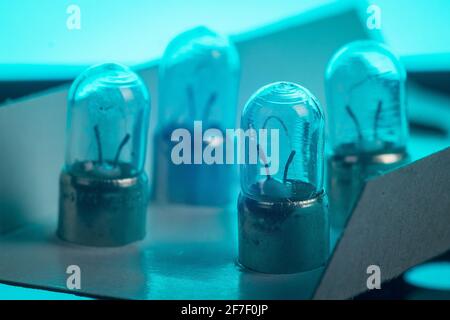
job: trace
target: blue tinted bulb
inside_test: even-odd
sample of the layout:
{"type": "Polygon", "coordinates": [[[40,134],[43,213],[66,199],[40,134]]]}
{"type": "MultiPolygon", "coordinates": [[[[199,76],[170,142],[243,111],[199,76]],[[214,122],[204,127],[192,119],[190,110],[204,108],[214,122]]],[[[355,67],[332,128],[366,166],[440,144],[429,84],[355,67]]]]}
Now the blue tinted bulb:
{"type": "Polygon", "coordinates": [[[226,38],[204,27],[199,27],[187,31],[177,36],[169,43],[161,62],[159,74],[159,97],[158,120],[154,147],[155,153],[154,198],[158,201],[202,205],[220,206],[229,202],[233,196],[231,189],[236,185],[237,179],[236,171],[232,165],[217,164],[193,163],[195,159],[203,159],[203,150],[213,146],[225,148],[225,130],[236,128],[236,115],[239,73],[239,61],[237,52],[233,44],[226,38]],[[194,148],[195,143],[191,144],[191,163],[174,163],[171,152],[177,143],[171,136],[176,129],[186,129],[192,138],[196,136],[194,122],[201,125],[203,133],[210,129],[217,129],[221,138],[207,137],[197,144],[202,144],[202,148],[194,148]],[[196,180],[195,187],[191,182],[196,180]]]}
{"type": "Polygon", "coordinates": [[[235,124],[239,69],[239,61],[236,49],[228,39],[204,27],[197,27],[179,35],[170,42],[164,54],[160,67],[159,116],[158,126],[168,127],[192,126],[194,120],[203,120],[203,127],[228,128],[233,128],[235,124]]]}
{"type": "Polygon", "coordinates": [[[358,41],[349,44],[340,49],[332,58],[326,70],[326,85],[328,134],[333,154],[342,156],[364,154],[405,153],[408,134],[408,127],[405,106],[405,90],[406,72],[396,56],[382,44],[374,41],[358,41]]]}
{"type": "Polygon", "coordinates": [[[241,166],[241,187],[245,196],[260,201],[277,201],[288,200],[299,201],[311,199],[323,192],[324,117],[320,106],[316,98],[305,88],[294,83],[286,82],[278,82],[267,85],[256,92],[247,103],[243,111],[241,122],[241,126],[243,130],[253,129],[255,134],[247,140],[247,160],[241,166]],[[252,163],[250,157],[256,149],[258,161],[252,163]],[[260,134],[266,129],[267,139],[262,138],[260,134]],[[257,143],[257,148],[252,148],[253,143],[257,143]]]}
{"type": "Polygon", "coordinates": [[[65,171],[77,176],[86,176],[102,178],[120,178],[138,175],[143,171],[146,153],[147,133],[149,118],[150,100],[148,91],[139,76],[125,66],[111,63],[91,67],[79,76],[74,82],[69,92],[67,122],[65,171]]]}

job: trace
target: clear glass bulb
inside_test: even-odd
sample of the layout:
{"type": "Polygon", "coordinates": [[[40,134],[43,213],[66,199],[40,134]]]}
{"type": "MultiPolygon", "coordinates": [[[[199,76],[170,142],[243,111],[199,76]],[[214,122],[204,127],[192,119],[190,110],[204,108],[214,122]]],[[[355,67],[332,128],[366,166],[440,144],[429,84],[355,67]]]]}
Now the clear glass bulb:
{"type": "MultiPolygon", "coordinates": [[[[169,44],[161,61],[159,79],[159,113],[154,145],[155,155],[154,196],[156,200],[199,205],[223,205],[229,202],[233,196],[231,192],[237,181],[236,171],[232,165],[213,164],[207,165],[203,163],[189,164],[174,164],[171,158],[171,151],[177,142],[172,141],[171,136],[176,129],[187,129],[191,137],[195,136],[195,121],[201,121],[202,130],[218,129],[225,138],[225,129],[236,128],[236,116],[239,73],[239,61],[237,52],[233,44],[226,38],[204,27],[199,27],[187,31],[174,38],[169,44]],[[197,183],[192,186],[193,179],[197,183]]],[[[216,139],[211,137],[202,141],[203,149],[196,149],[192,143],[192,157],[202,159],[202,150],[210,145],[225,145],[225,139],[216,139]]]]}
{"type": "Polygon", "coordinates": [[[77,176],[84,176],[111,179],[135,176],[143,171],[146,154],[147,132],[149,121],[150,100],[148,91],[139,76],[125,66],[111,63],[94,66],[88,69],[75,80],[69,92],[67,122],[65,171],[77,176]]]}
{"type": "Polygon", "coordinates": [[[165,52],[160,66],[159,125],[168,128],[184,126],[192,126],[194,120],[203,120],[203,127],[226,128],[234,128],[236,119],[236,102],[238,89],[239,61],[236,49],[226,38],[204,27],[197,27],[179,35],[171,41],[165,52]]]}
{"type": "Polygon", "coordinates": [[[405,102],[405,90],[406,72],[396,56],[382,44],[374,41],[358,41],[349,44],[340,49],[332,58],[326,70],[326,83],[328,135],[333,154],[342,156],[364,154],[400,153],[405,151],[408,137],[408,129],[405,102]]]}
{"type": "MultiPolygon", "coordinates": [[[[246,155],[247,159],[241,167],[241,187],[244,194],[249,197],[259,201],[264,200],[274,201],[281,200],[291,200],[298,201],[311,199],[323,192],[324,132],[324,118],[318,101],[307,89],[294,83],[286,82],[278,82],[267,85],[256,92],[247,103],[243,111],[241,122],[242,130],[254,129],[259,136],[260,129],[267,129],[267,144],[261,138],[257,143],[258,159],[257,163],[250,163],[251,154],[246,155]],[[269,167],[273,166],[276,158],[278,158],[278,170],[270,173],[269,167]]],[[[247,140],[248,152],[252,152],[251,147],[253,139],[250,134],[250,139],[247,140]]]]}

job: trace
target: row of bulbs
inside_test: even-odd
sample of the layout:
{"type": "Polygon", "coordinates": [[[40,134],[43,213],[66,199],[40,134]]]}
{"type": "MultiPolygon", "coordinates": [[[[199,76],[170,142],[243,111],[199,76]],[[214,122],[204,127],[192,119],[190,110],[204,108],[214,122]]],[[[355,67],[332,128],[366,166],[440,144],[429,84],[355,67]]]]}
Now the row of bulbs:
{"type": "MultiPolygon", "coordinates": [[[[405,86],[406,74],[398,59],[382,44],[372,41],[357,41],[344,46],[332,58],[326,71],[325,80],[327,102],[326,117],[318,101],[308,89],[291,82],[275,82],[260,89],[249,99],[242,112],[240,126],[243,130],[277,129],[279,133],[278,151],[280,168],[275,174],[264,174],[265,161],[242,164],[240,172],[242,191],[238,201],[239,221],[239,260],[242,265],[257,271],[272,273],[289,273],[313,269],[324,264],[330,252],[329,238],[330,228],[343,228],[365,178],[398,165],[407,159],[408,128],[405,109],[405,86]],[[325,159],[325,129],[331,153],[325,159]],[[324,181],[325,167],[328,179],[324,181]]],[[[65,240],[86,245],[103,246],[122,245],[144,237],[148,187],[144,166],[146,154],[150,111],[150,97],[145,85],[138,75],[125,66],[117,64],[104,64],[89,68],[74,81],[69,93],[68,103],[65,164],[60,178],[60,214],[58,235],[65,240]]],[[[212,206],[225,206],[234,198],[232,186],[236,176],[234,165],[174,164],[171,158],[171,150],[176,143],[170,138],[175,129],[184,128],[194,136],[194,121],[202,121],[203,131],[213,128],[223,131],[235,127],[239,79],[239,59],[236,49],[228,39],[204,27],[186,31],[170,42],[159,65],[159,92],[157,126],[153,141],[152,198],[157,202],[212,206]]]]}

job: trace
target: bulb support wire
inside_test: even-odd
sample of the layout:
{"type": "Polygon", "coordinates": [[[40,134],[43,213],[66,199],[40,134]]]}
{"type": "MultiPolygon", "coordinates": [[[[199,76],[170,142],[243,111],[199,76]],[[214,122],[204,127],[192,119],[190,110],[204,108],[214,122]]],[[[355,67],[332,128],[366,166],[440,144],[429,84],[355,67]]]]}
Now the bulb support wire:
{"type": "MultiPolygon", "coordinates": [[[[98,161],[101,165],[103,162],[103,152],[102,148],[101,137],[99,127],[97,124],[94,128],[95,136],[97,145],[98,153],[98,161]]],[[[130,134],[126,134],[124,138],[122,140],[116,152],[116,153],[113,164],[115,168],[117,166],[120,158],[120,155],[122,151],[125,146],[129,141],[131,137],[131,135],[130,134]]]]}
{"type": "Polygon", "coordinates": [[[355,125],[358,136],[358,142],[362,144],[363,138],[360,124],[359,122],[349,105],[345,106],[346,112],[347,112],[354,124],[355,125]]]}
{"type": "Polygon", "coordinates": [[[103,162],[102,146],[101,141],[99,129],[98,125],[97,124],[94,128],[95,136],[97,145],[98,155],[98,162],[101,163],[103,162]]]}
{"type": "Polygon", "coordinates": [[[126,135],[120,144],[116,153],[116,155],[114,161],[114,166],[115,168],[118,164],[118,160],[119,162],[120,155],[124,146],[127,144],[130,139],[130,134],[126,134],[126,135]]]}
{"type": "MultiPolygon", "coordinates": [[[[283,175],[283,183],[286,183],[288,171],[291,164],[296,153],[295,150],[292,150],[285,165],[283,175]]],[[[278,121],[280,123],[290,141],[289,133],[287,128],[283,121],[278,117],[276,116],[270,116],[268,117],[267,117],[263,124],[263,129],[266,129],[267,124],[269,120],[273,119],[278,121]]],[[[264,159],[262,159],[265,164],[265,167],[268,168],[268,163],[267,165],[267,160],[264,161],[266,158],[264,154],[264,159]]],[[[258,155],[260,149],[258,143],[258,155]]],[[[270,176],[269,174],[267,180],[271,177],[270,176]]],[[[268,169],[267,168],[267,173],[268,171],[268,169]]]]}
{"type": "MultiPolygon", "coordinates": [[[[194,121],[196,120],[198,115],[198,111],[196,107],[196,102],[194,92],[192,85],[188,85],[186,88],[186,92],[188,100],[188,107],[191,120],[194,121]]],[[[217,100],[218,93],[214,92],[210,94],[210,95],[203,110],[202,119],[200,119],[204,121],[207,123],[211,114],[211,111],[217,100]]]]}
{"type": "Polygon", "coordinates": [[[378,140],[378,130],[379,124],[382,108],[382,102],[381,99],[378,103],[375,116],[374,126],[373,131],[374,129],[374,136],[375,140],[378,140]]]}

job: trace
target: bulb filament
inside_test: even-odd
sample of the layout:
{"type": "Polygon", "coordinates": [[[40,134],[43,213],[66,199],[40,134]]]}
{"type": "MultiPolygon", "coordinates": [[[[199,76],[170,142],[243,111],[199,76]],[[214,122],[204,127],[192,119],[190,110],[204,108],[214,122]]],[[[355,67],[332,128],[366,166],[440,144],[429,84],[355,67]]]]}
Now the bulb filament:
{"type": "MultiPolygon", "coordinates": [[[[98,125],[97,124],[94,128],[98,152],[98,161],[101,165],[103,162],[103,154],[102,150],[101,137],[98,125]]],[[[114,159],[113,165],[115,168],[118,164],[121,152],[125,145],[127,144],[131,137],[130,134],[126,134],[119,146],[114,159]]]]}
{"type": "MultiPolygon", "coordinates": [[[[283,183],[286,183],[288,171],[291,164],[296,153],[295,150],[292,150],[289,156],[285,166],[284,168],[283,179],[283,183]]],[[[278,121],[280,123],[289,139],[289,135],[288,130],[284,123],[279,117],[275,116],[271,116],[267,117],[263,124],[263,129],[265,129],[269,120],[274,119],[278,121]]],[[[265,166],[267,173],[268,171],[268,166],[266,158],[264,153],[263,152],[259,152],[260,149],[259,144],[257,145],[258,153],[261,154],[261,158],[265,166]]],[[[267,181],[270,177],[269,173],[267,174],[267,181]]]]}
{"type": "Polygon", "coordinates": [[[97,124],[94,128],[95,135],[97,144],[98,156],[98,162],[101,163],[103,162],[102,148],[100,134],[99,129],[97,124]]]}
{"type": "MultiPolygon", "coordinates": [[[[188,107],[190,115],[192,120],[196,120],[197,114],[197,110],[195,100],[194,91],[191,85],[188,85],[186,89],[188,100],[188,107]]],[[[217,99],[217,94],[218,93],[215,92],[211,93],[207,101],[203,112],[203,116],[202,120],[204,121],[208,121],[211,111],[211,110],[215,103],[217,99]]]]}
{"type": "Polygon", "coordinates": [[[283,179],[283,183],[286,183],[287,179],[287,176],[289,168],[292,162],[296,152],[294,151],[296,150],[292,150],[289,156],[284,169],[283,179]]]}
{"type": "MultiPolygon", "coordinates": [[[[352,120],[356,128],[358,136],[358,142],[362,144],[363,138],[361,127],[359,122],[349,105],[346,105],[346,110],[348,114],[352,120]]],[[[381,99],[378,103],[375,115],[374,126],[373,128],[374,132],[374,136],[375,142],[378,138],[378,131],[379,123],[381,115],[382,107],[382,103],[381,99]]]]}
{"type": "Polygon", "coordinates": [[[361,128],[359,122],[349,105],[348,105],[345,107],[347,112],[352,120],[356,128],[357,133],[358,135],[358,139],[359,143],[362,143],[363,139],[361,128]]]}
{"type": "Polygon", "coordinates": [[[378,130],[380,118],[381,113],[382,109],[382,103],[381,99],[378,103],[375,117],[374,126],[374,136],[375,140],[378,140],[378,130]]]}
{"type": "Polygon", "coordinates": [[[128,142],[130,138],[130,134],[126,134],[126,135],[119,146],[118,150],[117,150],[114,162],[114,167],[116,167],[118,163],[120,156],[120,154],[123,148],[128,142]]]}

